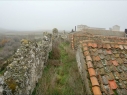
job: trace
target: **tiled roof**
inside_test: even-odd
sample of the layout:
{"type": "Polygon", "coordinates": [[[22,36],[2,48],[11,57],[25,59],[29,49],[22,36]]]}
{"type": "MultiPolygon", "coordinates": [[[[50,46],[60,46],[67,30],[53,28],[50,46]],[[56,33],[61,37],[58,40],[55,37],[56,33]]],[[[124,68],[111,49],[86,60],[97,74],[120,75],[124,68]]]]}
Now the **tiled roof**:
{"type": "MultiPolygon", "coordinates": [[[[122,44],[127,44],[127,38],[123,37],[108,36],[97,35],[93,35],[89,33],[77,34],[79,33],[76,34],[71,34],[71,37],[70,35],[72,49],[76,49],[78,44],[80,43],[80,41],[86,40],[84,41],[88,40],[92,40],[93,42],[93,40],[97,42],[97,43],[101,42],[105,43],[108,42],[113,43],[117,43],[113,45],[108,46],[110,45],[106,44],[107,45],[104,44],[100,44],[97,46],[101,48],[102,46],[106,48],[110,48],[113,47],[118,48],[118,47],[122,49],[124,48],[122,46],[118,46],[122,44]]],[[[96,44],[92,44],[92,47],[96,47],[96,44]]],[[[91,43],[89,43],[88,46],[91,46],[91,43]]],[[[124,47],[127,48],[127,46],[124,47]]]]}
{"type": "Polygon", "coordinates": [[[86,60],[87,69],[89,77],[89,79],[91,82],[92,87],[90,86],[89,86],[91,89],[94,95],[110,95],[114,94],[123,95],[127,95],[127,44],[123,43],[109,42],[102,42],[101,40],[101,43],[93,40],[83,40],[85,41],[80,41],[81,47],[82,45],[82,51],[84,56],[85,62],[86,60]]]}

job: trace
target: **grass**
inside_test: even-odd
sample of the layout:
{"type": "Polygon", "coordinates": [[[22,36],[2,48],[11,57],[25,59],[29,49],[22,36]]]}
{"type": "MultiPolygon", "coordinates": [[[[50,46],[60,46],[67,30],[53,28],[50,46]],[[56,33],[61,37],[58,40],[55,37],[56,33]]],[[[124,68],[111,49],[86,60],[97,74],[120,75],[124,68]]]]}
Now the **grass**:
{"type": "MultiPolygon", "coordinates": [[[[45,67],[43,72],[42,77],[39,81],[39,84],[37,88],[36,86],[36,93],[32,94],[35,95],[84,95],[84,86],[82,82],[82,80],[78,71],[78,69],[75,56],[74,52],[69,48],[69,43],[63,42],[63,43],[59,45],[57,50],[59,50],[60,54],[60,58],[56,59],[59,60],[60,60],[59,66],[55,66],[49,63],[53,61],[53,60],[54,59],[49,59],[47,67],[45,67]]],[[[53,53],[50,53],[50,58],[52,58],[53,55],[54,57],[53,53]]]]}
{"type": "Polygon", "coordinates": [[[0,52],[3,48],[4,47],[0,47],[0,52]]]}

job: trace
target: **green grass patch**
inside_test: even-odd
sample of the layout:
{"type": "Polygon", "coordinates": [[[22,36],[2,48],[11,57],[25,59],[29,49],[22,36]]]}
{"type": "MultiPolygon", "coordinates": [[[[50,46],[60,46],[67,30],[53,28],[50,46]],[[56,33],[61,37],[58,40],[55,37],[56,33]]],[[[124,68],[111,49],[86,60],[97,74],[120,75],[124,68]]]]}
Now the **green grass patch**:
{"type": "MultiPolygon", "coordinates": [[[[49,95],[82,95],[80,94],[84,95],[84,90],[82,80],[78,71],[78,69],[76,61],[75,55],[71,55],[70,53],[66,52],[65,47],[69,49],[69,43],[63,42],[63,43],[59,45],[59,49],[56,50],[59,50],[60,54],[60,58],[57,60],[61,60],[60,66],[54,67],[56,66],[50,65],[50,64],[49,62],[46,68],[45,66],[45,68],[42,75],[41,82],[39,83],[39,87],[37,89],[38,93],[35,95],[42,95],[40,94],[49,95]]],[[[49,57],[50,58],[52,58],[53,54],[54,53],[50,52],[49,57]]],[[[71,52],[71,49],[70,50],[71,52]]]]}

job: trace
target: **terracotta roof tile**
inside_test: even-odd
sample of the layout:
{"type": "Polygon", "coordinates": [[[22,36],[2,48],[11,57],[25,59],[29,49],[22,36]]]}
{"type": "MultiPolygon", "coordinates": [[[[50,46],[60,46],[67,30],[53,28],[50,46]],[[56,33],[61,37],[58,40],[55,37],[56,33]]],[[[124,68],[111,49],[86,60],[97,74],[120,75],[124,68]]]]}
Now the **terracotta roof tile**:
{"type": "Polygon", "coordinates": [[[111,50],[107,50],[107,54],[112,54],[111,50]]]}
{"type": "Polygon", "coordinates": [[[107,55],[107,51],[105,50],[103,50],[103,54],[106,55],[107,55]]]}
{"type": "Polygon", "coordinates": [[[93,56],[93,60],[96,61],[100,61],[101,60],[99,56],[93,56]]]}
{"type": "Polygon", "coordinates": [[[89,47],[92,47],[92,43],[90,41],[88,44],[89,47]]]}
{"type": "Polygon", "coordinates": [[[88,43],[83,43],[83,45],[82,43],[83,47],[88,45],[86,44],[88,43]]]}
{"type": "Polygon", "coordinates": [[[114,76],[116,80],[117,78],[117,81],[120,77],[119,73],[118,72],[114,72],[114,76]]]}
{"type": "Polygon", "coordinates": [[[109,49],[111,48],[110,44],[106,44],[106,48],[109,49]]]}
{"type": "Polygon", "coordinates": [[[112,73],[113,72],[109,73],[108,74],[108,80],[114,80],[114,77],[112,73]]]}
{"type": "Polygon", "coordinates": [[[117,66],[116,69],[117,67],[117,72],[121,73],[122,72],[124,71],[122,70],[121,66],[117,66]]]}
{"type": "Polygon", "coordinates": [[[99,85],[98,81],[96,77],[90,77],[90,79],[93,87],[94,86],[99,86],[99,85]]]}
{"type": "Polygon", "coordinates": [[[117,44],[115,44],[115,48],[119,48],[119,45],[117,44]]]}
{"type": "Polygon", "coordinates": [[[115,81],[114,80],[110,80],[109,83],[111,89],[117,89],[117,85],[115,81]]]}
{"type": "Polygon", "coordinates": [[[111,47],[114,48],[115,47],[114,44],[111,44],[111,47]]]}
{"type": "Polygon", "coordinates": [[[98,48],[102,48],[102,44],[98,44],[98,46],[97,44],[98,48]]]}
{"type": "MultiPolygon", "coordinates": [[[[92,88],[93,94],[97,95],[96,94],[96,90],[94,90],[94,86],[96,89],[96,87],[100,89],[100,93],[104,95],[108,95],[125,93],[127,88],[127,43],[126,45],[127,41],[122,41],[124,40],[118,37],[106,37],[94,36],[90,36],[88,33],[83,39],[83,37],[81,38],[85,41],[82,41],[81,46],[83,46],[83,51],[85,59],[86,57],[86,62],[88,69],[87,67],[87,72],[89,75],[88,77],[87,75],[89,82],[90,80],[92,84],[92,88]],[[114,94],[113,90],[115,90],[116,88],[116,92],[114,94]],[[100,88],[101,86],[101,90],[100,88]],[[88,46],[90,47],[87,47],[88,46]]],[[[79,39],[81,40],[80,36],[79,38],[75,39],[73,43],[74,43],[74,48],[75,46],[76,48],[75,43],[79,39]]],[[[89,87],[91,88],[91,84],[89,87]]]]}
{"type": "Polygon", "coordinates": [[[114,72],[118,70],[117,69],[118,65],[117,67],[113,65],[112,65],[110,66],[109,67],[110,71],[114,72]]]}
{"type": "Polygon", "coordinates": [[[93,68],[93,65],[91,61],[88,61],[87,64],[88,68],[93,68]]]}
{"type": "Polygon", "coordinates": [[[124,49],[122,45],[119,45],[119,48],[123,50],[124,49]]]}
{"type": "Polygon", "coordinates": [[[89,51],[85,51],[84,54],[85,56],[90,55],[89,51]]]}
{"type": "Polygon", "coordinates": [[[121,91],[122,95],[126,95],[127,94],[127,90],[125,89],[121,89],[121,91]]]}
{"type": "Polygon", "coordinates": [[[104,45],[103,43],[103,48],[107,48],[105,43],[104,45]]]}
{"type": "Polygon", "coordinates": [[[89,68],[88,70],[90,77],[92,76],[96,76],[95,70],[93,68],[89,68]]]}
{"type": "Polygon", "coordinates": [[[92,47],[95,48],[97,47],[97,44],[96,43],[92,43],[92,47]]]}
{"type": "Polygon", "coordinates": [[[109,66],[105,66],[104,69],[106,73],[110,73],[111,71],[110,72],[109,66]]]}
{"type": "Polygon", "coordinates": [[[103,53],[102,49],[99,49],[98,51],[99,55],[101,53],[103,53]]]}
{"type": "Polygon", "coordinates": [[[108,77],[109,76],[105,75],[103,77],[102,75],[102,80],[104,85],[108,85],[108,77]]]}
{"type": "Polygon", "coordinates": [[[90,56],[86,56],[86,60],[88,61],[92,61],[91,57],[90,56]]]}
{"type": "Polygon", "coordinates": [[[102,63],[105,67],[107,64],[107,60],[101,60],[102,63]]]}
{"type": "Polygon", "coordinates": [[[118,52],[116,55],[115,53],[115,57],[118,58],[119,56],[118,52]]]}
{"type": "Polygon", "coordinates": [[[127,49],[127,45],[124,45],[124,48],[127,49]]]}
{"type": "Polygon", "coordinates": [[[104,54],[100,54],[99,56],[102,60],[103,59],[105,58],[104,54]]]}
{"type": "Polygon", "coordinates": [[[101,68],[100,70],[99,68],[99,74],[101,75],[105,75],[106,73],[104,69],[105,68],[101,68]]]}
{"type": "Polygon", "coordinates": [[[119,94],[117,95],[121,95],[122,91],[121,93],[121,89],[117,89],[116,92],[119,94]]]}
{"type": "Polygon", "coordinates": [[[103,66],[101,62],[102,61],[97,61],[99,62],[94,62],[94,64],[95,68],[102,68],[103,66]]]}
{"type": "Polygon", "coordinates": [[[114,53],[117,53],[116,49],[115,49],[111,51],[114,53]]]}
{"type": "Polygon", "coordinates": [[[101,87],[95,86],[93,88],[92,86],[93,94],[96,95],[102,95],[100,88],[101,87]]]}
{"type": "Polygon", "coordinates": [[[106,60],[110,60],[111,58],[111,56],[110,55],[106,55],[105,58],[106,60]]]}
{"type": "Polygon", "coordinates": [[[125,54],[121,53],[118,55],[122,58],[126,57],[125,56],[125,54]]]}
{"type": "Polygon", "coordinates": [[[126,86],[123,82],[122,80],[119,80],[118,84],[119,88],[126,88],[126,86]]]}
{"type": "Polygon", "coordinates": [[[112,60],[108,60],[107,65],[112,65],[112,60]]]}
{"type": "Polygon", "coordinates": [[[119,64],[121,64],[125,62],[120,58],[118,58],[116,59],[119,64]]]}
{"type": "Polygon", "coordinates": [[[83,47],[83,51],[87,51],[89,49],[87,47],[83,47]]]}
{"type": "Polygon", "coordinates": [[[123,71],[120,75],[121,80],[127,80],[127,76],[123,71]]]}
{"type": "Polygon", "coordinates": [[[118,66],[118,62],[116,60],[112,60],[113,65],[118,66]]]}
{"type": "Polygon", "coordinates": [[[108,94],[106,95],[113,95],[114,94],[113,90],[108,86],[110,85],[104,85],[104,87],[106,90],[108,94]]]}

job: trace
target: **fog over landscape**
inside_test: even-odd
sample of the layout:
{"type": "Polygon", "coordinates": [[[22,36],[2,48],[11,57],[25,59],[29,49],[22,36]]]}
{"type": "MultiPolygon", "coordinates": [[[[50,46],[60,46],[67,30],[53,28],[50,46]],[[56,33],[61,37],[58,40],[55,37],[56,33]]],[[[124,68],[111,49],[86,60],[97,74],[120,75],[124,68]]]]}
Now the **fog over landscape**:
{"type": "Polygon", "coordinates": [[[67,30],[69,31],[76,26],[80,24],[89,25],[87,26],[96,27],[100,27],[108,29],[114,25],[119,25],[120,27],[121,32],[122,30],[123,32],[126,27],[127,23],[127,14],[125,9],[127,9],[126,3],[127,1],[87,1],[83,0],[79,1],[55,1],[57,0],[51,1],[47,1],[43,0],[45,1],[0,1],[0,29],[12,30],[19,31],[36,31],[47,30],[51,30],[55,27],[59,29],[60,30],[67,30]]]}

